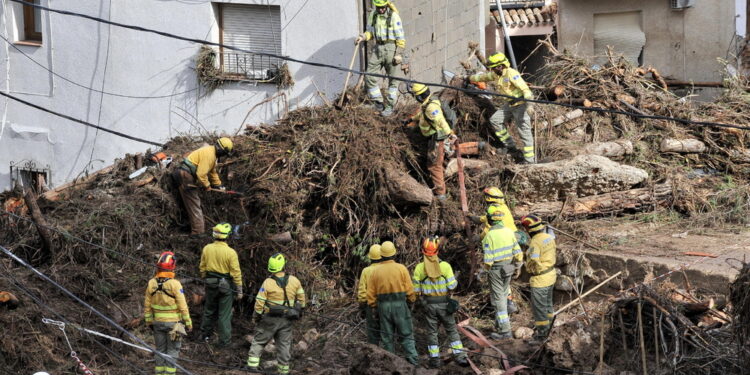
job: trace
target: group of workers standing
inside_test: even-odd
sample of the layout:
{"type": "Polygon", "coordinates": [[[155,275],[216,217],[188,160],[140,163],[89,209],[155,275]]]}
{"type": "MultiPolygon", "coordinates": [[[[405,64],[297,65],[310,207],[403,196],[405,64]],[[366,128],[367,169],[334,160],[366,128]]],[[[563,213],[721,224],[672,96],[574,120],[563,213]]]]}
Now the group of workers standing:
{"type": "MultiPolygon", "coordinates": [[[[253,318],[255,332],[245,368],[250,371],[259,371],[261,353],[268,342],[275,340],[277,351],[277,373],[288,374],[290,369],[293,322],[299,318],[306,302],[303,288],[298,278],[285,272],[286,260],[283,254],[277,253],[269,257],[267,269],[270,275],[262,284],[255,298],[253,318]]],[[[200,327],[202,343],[210,344],[215,325],[218,332],[218,343],[214,346],[220,349],[230,346],[233,301],[243,299],[242,276],[237,253],[227,243],[233,227],[228,223],[220,223],[213,228],[213,242],[205,246],[202,251],[199,270],[205,289],[203,316],[200,327]]],[[[153,330],[156,350],[172,358],[171,360],[159,355],[155,355],[155,375],[171,375],[176,373],[175,362],[179,356],[182,338],[192,331],[193,326],[181,282],[175,278],[176,258],[173,252],[166,251],[161,254],[156,264],[157,272],[147,285],[144,302],[144,321],[153,330]]]]}

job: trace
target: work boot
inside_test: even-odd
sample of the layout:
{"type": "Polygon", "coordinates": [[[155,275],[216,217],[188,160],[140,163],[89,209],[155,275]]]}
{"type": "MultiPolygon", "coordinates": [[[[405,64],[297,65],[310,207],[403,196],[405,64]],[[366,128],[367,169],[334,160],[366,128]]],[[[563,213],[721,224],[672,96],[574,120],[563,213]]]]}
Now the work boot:
{"type": "Polygon", "coordinates": [[[381,115],[384,117],[388,117],[392,115],[393,113],[393,109],[391,106],[387,106],[381,111],[381,115]]]}
{"type": "Polygon", "coordinates": [[[418,367],[420,366],[419,359],[417,358],[407,358],[407,360],[408,362],[416,367],[418,367]]]}
{"type": "Polygon", "coordinates": [[[430,357],[430,358],[428,362],[428,367],[431,368],[438,368],[442,366],[442,360],[438,357],[430,357]]]}
{"type": "Polygon", "coordinates": [[[510,332],[502,333],[498,333],[492,332],[489,337],[493,340],[496,341],[500,341],[505,340],[512,339],[512,335],[510,332]]]}
{"type": "Polygon", "coordinates": [[[459,357],[455,359],[455,363],[462,367],[468,367],[469,365],[468,359],[465,357],[459,357]]]}
{"type": "Polygon", "coordinates": [[[374,101],[372,105],[375,110],[379,112],[380,112],[384,111],[385,107],[384,103],[381,101],[374,101]]]}

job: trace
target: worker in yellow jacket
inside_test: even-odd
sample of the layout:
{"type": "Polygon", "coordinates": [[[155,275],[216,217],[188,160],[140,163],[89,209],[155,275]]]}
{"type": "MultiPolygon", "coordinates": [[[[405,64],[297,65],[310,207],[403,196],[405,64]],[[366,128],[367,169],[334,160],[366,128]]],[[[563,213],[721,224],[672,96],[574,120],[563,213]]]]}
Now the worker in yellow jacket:
{"type": "Polygon", "coordinates": [[[381,243],[381,262],[373,271],[368,283],[367,294],[368,305],[374,309],[380,323],[381,343],[382,347],[395,354],[394,333],[399,338],[406,355],[406,360],[415,366],[419,366],[418,357],[415,345],[411,312],[406,301],[413,303],[417,298],[412,284],[410,274],[404,265],[393,261],[397,252],[394,244],[390,241],[381,243]]]}
{"type": "Polygon", "coordinates": [[[546,232],[546,227],[538,216],[532,214],[523,217],[520,222],[531,237],[526,254],[526,268],[530,275],[531,297],[532,310],[534,319],[534,341],[538,343],[546,339],[551,328],[551,321],[554,316],[553,293],[557,274],[555,270],[556,256],[556,245],[555,238],[546,232]]]}
{"type": "Polygon", "coordinates": [[[522,154],[524,163],[535,163],[535,157],[533,133],[531,127],[531,121],[528,110],[532,104],[524,99],[532,99],[533,95],[529,87],[517,70],[511,68],[508,60],[503,53],[495,53],[487,58],[487,67],[491,72],[474,74],[467,79],[471,82],[495,82],[497,93],[506,96],[501,98],[502,106],[491,116],[490,121],[496,136],[503,144],[507,148],[512,151],[517,150],[514,140],[503,123],[511,116],[515,123],[523,144],[522,154]]]}
{"type": "MultiPolygon", "coordinates": [[[[176,360],[179,356],[182,335],[192,331],[192,322],[181,283],[175,277],[176,260],[173,252],[166,251],[161,254],[157,263],[157,274],[149,281],[145,292],[144,309],[144,318],[146,325],[150,326],[154,334],[156,350],[176,360]]],[[[155,375],[174,375],[176,371],[175,363],[166,359],[159,355],[155,355],[155,375]]]]}
{"type": "Polygon", "coordinates": [[[232,231],[232,226],[228,223],[219,223],[213,229],[212,237],[216,240],[203,248],[199,267],[199,272],[205,283],[205,294],[203,316],[200,327],[203,341],[209,343],[214,327],[218,320],[217,330],[219,335],[218,347],[225,347],[229,345],[231,338],[231,330],[232,308],[233,299],[241,300],[243,296],[242,277],[237,252],[227,244],[227,240],[232,231]]]}
{"type": "Polygon", "coordinates": [[[259,367],[261,354],[269,340],[274,339],[277,351],[276,359],[278,363],[277,368],[278,374],[289,374],[290,368],[292,337],[292,330],[293,322],[300,318],[302,308],[306,305],[305,293],[299,279],[284,272],[286,261],[282,254],[278,253],[270,257],[268,263],[268,270],[272,275],[263,282],[256,297],[253,319],[256,324],[256,332],[251,345],[247,362],[247,368],[251,371],[257,371],[259,367]]]}
{"type": "Polygon", "coordinates": [[[507,309],[507,299],[510,292],[510,279],[519,277],[523,260],[523,254],[513,231],[504,227],[503,222],[504,212],[495,206],[490,206],[487,210],[487,218],[492,227],[482,241],[483,260],[484,268],[488,270],[491,293],[491,301],[496,311],[495,324],[498,332],[490,335],[493,340],[512,339],[510,319],[507,309]]]}
{"type": "Polygon", "coordinates": [[[378,83],[378,78],[370,75],[365,77],[365,86],[368,96],[383,116],[390,116],[393,112],[393,108],[398,98],[398,81],[391,77],[402,77],[400,66],[405,63],[403,53],[406,44],[403,25],[397,10],[389,0],[373,0],[373,9],[368,16],[366,31],[358,36],[355,41],[357,45],[364,41],[374,40],[374,45],[369,57],[366,72],[378,74],[383,69],[388,77],[388,94],[385,102],[378,83]]]}
{"type": "Polygon", "coordinates": [[[458,309],[458,302],[450,298],[449,293],[456,288],[458,284],[450,264],[439,259],[438,254],[440,243],[438,237],[432,237],[424,240],[422,244],[423,261],[416,266],[412,278],[414,289],[424,310],[424,317],[427,321],[429,366],[433,368],[441,367],[440,351],[438,333],[440,325],[443,326],[450,341],[450,347],[455,358],[456,363],[462,366],[468,366],[467,354],[462,343],[456,326],[455,313],[458,309]]]}
{"type": "Polygon", "coordinates": [[[380,330],[379,323],[373,313],[373,309],[370,309],[367,303],[367,289],[370,277],[373,271],[378,265],[381,259],[380,250],[381,246],[378,244],[374,244],[369,248],[368,258],[370,259],[371,265],[363,269],[359,278],[358,287],[357,300],[361,308],[365,313],[366,321],[367,337],[369,344],[378,345],[380,340],[380,330]]]}
{"type": "Polygon", "coordinates": [[[186,210],[191,229],[191,235],[198,235],[204,232],[204,221],[199,194],[199,189],[208,190],[212,189],[225,190],[216,168],[217,161],[222,157],[230,155],[233,151],[233,143],[230,138],[223,137],[216,140],[215,145],[208,145],[191,152],[179,167],[173,171],[173,178],[177,184],[179,192],[186,210]]]}

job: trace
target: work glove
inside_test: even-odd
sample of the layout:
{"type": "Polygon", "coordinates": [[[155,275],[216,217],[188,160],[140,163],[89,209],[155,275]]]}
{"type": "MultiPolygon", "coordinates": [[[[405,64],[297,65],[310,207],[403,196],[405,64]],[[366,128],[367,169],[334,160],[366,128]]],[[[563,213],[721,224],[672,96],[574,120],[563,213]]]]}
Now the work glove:
{"type": "Polygon", "coordinates": [[[364,33],[362,33],[358,35],[358,36],[355,40],[355,45],[356,45],[362,42],[367,40],[366,34],[364,33]]]}
{"type": "Polygon", "coordinates": [[[237,292],[236,290],[235,300],[240,301],[243,297],[243,290],[242,286],[237,286],[237,292]]]}
{"type": "Polygon", "coordinates": [[[186,336],[187,336],[187,334],[185,330],[185,326],[181,323],[176,323],[170,331],[169,336],[172,341],[176,341],[180,339],[181,337],[186,336]]]}
{"type": "Polygon", "coordinates": [[[392,60],[393,65],[400,65],[403,61],[403,56],[400,54],[395,54],[392,60]]]}

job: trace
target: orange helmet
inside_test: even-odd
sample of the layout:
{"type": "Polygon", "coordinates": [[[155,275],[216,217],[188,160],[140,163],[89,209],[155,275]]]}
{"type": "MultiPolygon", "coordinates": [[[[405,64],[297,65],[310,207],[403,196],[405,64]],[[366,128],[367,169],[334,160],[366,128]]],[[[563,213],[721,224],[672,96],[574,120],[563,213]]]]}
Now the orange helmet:
{"type": "Polygon", "coordinates": [[[164,251],[166,252],[162,252],[157,263],[157,267],[161,270],[170,271],[174,270],[176,267],[176,260],[173,252],[169,251],[164,251]]]}
{"type": "Polygon", "coordinates": [[[422,246],[422,251],[424,255],[429,256],[434,256],[438,254],[440,244],[440,240],[437,236],[433,236],[428,238],[424,239],[422,246]]]}
{"type": "Polygon", "coordinates": [[[521,218],[521,223],[527,231],[534,232],[538,231],[543,230],[545,226],[543,224],[541,219],[537,216],[533,214],[529,214],[521,218]]]}

